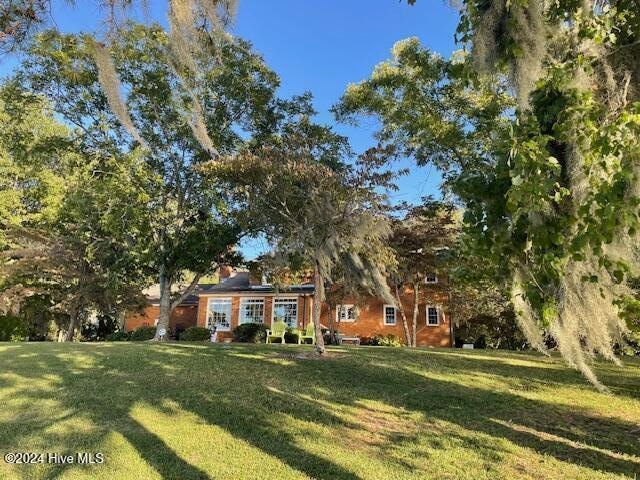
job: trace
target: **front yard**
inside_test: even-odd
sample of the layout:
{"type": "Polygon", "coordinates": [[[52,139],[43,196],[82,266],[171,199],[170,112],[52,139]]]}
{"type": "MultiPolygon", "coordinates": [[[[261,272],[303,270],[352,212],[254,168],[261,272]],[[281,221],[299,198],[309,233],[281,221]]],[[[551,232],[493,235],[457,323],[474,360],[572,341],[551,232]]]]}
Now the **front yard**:
{"type": "Polygon", "coordinates": [[[576,373],[565,368],[557,358],[506,352],[445,350],[416,350],[367,347],[332,349],[329,361],[303,358],[310,348],[293,346],[173,344],[47,344],[0,344],[0,452],[104,453],[104,463],[91,465],[11,465],[0,461],[0,478],[190,479],[199,478],[233,479],[304,478],[337,479],[395,479],[632,478],[640,473],[640,361],[627,359],[624,369],[602,363],[597,372],[615,395],[599,394],[576,373]]]}

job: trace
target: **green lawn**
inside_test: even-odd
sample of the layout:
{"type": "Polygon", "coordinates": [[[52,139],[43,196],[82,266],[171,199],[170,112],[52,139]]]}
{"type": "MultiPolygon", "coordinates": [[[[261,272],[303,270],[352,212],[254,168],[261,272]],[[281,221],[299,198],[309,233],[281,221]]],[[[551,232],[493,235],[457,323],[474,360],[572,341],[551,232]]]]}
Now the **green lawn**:
{"type": "Polygon", "coordinates": [[[292,346],[164,344],[0,344],[0,452],[101,452],[106,456],[103,465],[8,465],[0,460],[0,478],[190,479],[195,478],[235,479],[302,478],[341,479],[400,479],[629,478],[640,477],[640,361],[628,360],[624,368],[601,364],[597,372],[615,395],[598,394],[576,372],[566,369],[557,358],[504,352],[445,350],[410,350],[367,347],[332,349],[334,359],[320,360],[301,358],[308,349],[292,346]]]}

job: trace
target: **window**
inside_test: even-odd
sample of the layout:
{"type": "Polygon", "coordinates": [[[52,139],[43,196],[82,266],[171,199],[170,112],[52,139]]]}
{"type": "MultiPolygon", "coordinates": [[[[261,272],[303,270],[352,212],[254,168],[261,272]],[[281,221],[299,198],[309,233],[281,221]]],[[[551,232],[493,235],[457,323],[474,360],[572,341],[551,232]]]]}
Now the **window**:
{"type": "Polygon", "coordinates": [[[264,298],[242,298],[240,304],[239,324],[248,323],[264,323],[264,298]]]}
{"type": "Polygon", "coordinates": [[[435,326],[439,325],[439,316],[438,311],[436,307],[428,306],[426,310],[427,320],[427,325],[431,326],[435,326]]]}
{"type": "Polygon", "coordinates": [[[232,303],[231,298],[210,298],[208,302],[207,323],[207,328],[215,327],[219,331],[231,331],[231,317],[232,303]]]}
{"type": "Polygon", "coordinates": [[[290,327],[297,327],[297,313],[298,303],[297,298],[275,298],[273,308],[273,320],[282,320],[290,327]]]}
{"type": "Polygon", "coordinates": [[[428,274],[425,278],[425,283],[428,284],[434,284],[438,283],[438,279],[436,275],[434,274],[428,274]]]}
{"type": "Polygon", "coordinates": [[[384,325],[395,325],[396,323],[396,318],[397,310],[395,306],[391,305],[384,305],[383,307],[384,319],[383,317],[384,323],[384,325]]]}
{"type": "Polygon", "coordinates": [[[337,305],[336,310],[336,320],[339,322],[354,322],[357,316],[356,311],[356,307],[353,305],[337,305]]]}

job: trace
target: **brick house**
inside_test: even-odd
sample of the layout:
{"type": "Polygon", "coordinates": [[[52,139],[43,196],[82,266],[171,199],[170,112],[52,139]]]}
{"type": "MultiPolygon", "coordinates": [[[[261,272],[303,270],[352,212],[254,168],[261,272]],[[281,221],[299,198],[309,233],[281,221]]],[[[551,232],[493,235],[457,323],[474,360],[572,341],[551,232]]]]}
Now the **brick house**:
{"type": "MultiPolygon", "coordinates": [[[[313,284],[290,285],[285,291],[277,291],[273,286],[256,280],[247,272],[238,272],[221,268],[219,284],[201,285],[179,306],[172,312],[170,326],[171,332],[179,332],[191,326],[209,327],[215,325],[221,339],[231,339],[233,329],[240,324],[252,322],[270,324],[276,316],[282,318],[291,327],[303,328],[312,320],[313,284]]],[[[324,328],[331,324],[342,334],[364,338],[380,335],[394,334],[404,342],[405,338],[400,311],[393,305],[388,305],[374,297],[367,297],[357,302],[346,299],[339,305],[323,304],[321,319],[324,328]]],[[[446,309],[448,298],[446,280],[427,275],[423,284],[418,307],[417,346],[448,347],[452,345],[452,325],[446,309]]],[[[125,331],[130,331],[143,325],[155,326],[159,313],[158,299],[151,297],[149,306],[142,312],[132,312],[125,318],[125,331]]],[[[413,292],[406,288],[402,300],[408,322],[412,323],[413,301],[413,292]]]]}
{"type": "MultiPolygon", "coordinates": [[[[156,285],[144,291],[148,304],[143,310],[130,312],[125,316],[124,329],[128,332],[134,330],[142,326],[155,326],[159,317],[160,309],[159,299],[160,293],[159,286],[156,285]]],[[[178,333],[196,324],[198,309],[198,296],[194,294],[188,297],[172,312],[170,320],[170,331],[178,333]]]]}

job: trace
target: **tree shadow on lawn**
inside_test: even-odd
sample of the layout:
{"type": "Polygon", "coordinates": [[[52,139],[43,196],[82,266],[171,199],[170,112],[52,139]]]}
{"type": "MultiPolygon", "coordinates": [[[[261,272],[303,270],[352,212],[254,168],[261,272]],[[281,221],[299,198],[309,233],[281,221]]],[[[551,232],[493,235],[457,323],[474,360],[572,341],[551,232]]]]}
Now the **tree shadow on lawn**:
{"type": "MultiPolygon", "coordinates": [[[[326,459],[308,452],[297,445],[294,438],[279,430],[277,424],[270,420],[286,411],[291,414],[300,410],[289,405],[274,405],[267,401],[271,393],[255,382],[254,375],[245,369],[246,360],[234,358],[225,362],[224,351],[217,359],[221,361],[219,365],[235,367],[239,361],[244,367],[230,372],[236,380],[223,388],[224,395],[212,401],[208,392],[220,393],[220,385],[216,385],[215,378],[208,378],[210,383],[197,381],[198,377],[192,375],[193,368],[201,367],[200,376],[212,370],[211,356],[198,351],[180,354],[170,354],[166,346],[131,346],[137,355],[127,357],[127,362],[119,362],[116,354],[107,355],[97,350],[92,352],[81,346],[76,353],[97,360],[79,373],[78,366],[70,365],[71,359],[60,357],[68,355],[74,346],[53,347],[40,353],[40,361],[46,355],[46,369],[32,364],[22,368],[0,356],[1,372],[14,374],[31,383],[46,379],[52,370],[61,376],[54,396],[61,410],[72,412],[60,417],[21,419],[19,428],[13,420],[0,425],[0,448],[3,452],[22,451],[20,447],[22,441],[34,436],[42,437],[41,445],[56,445],[65,444],[69,446],[63,453],[72,453],[75,445],[98,445],[109,432],[116,432],[124,437],[162,478],[198,479],[215,477],[182,459],[167,443],[131,416],[131,409],[137,404],[161,405],[165,401],[175,402],[185,411],[195,413],[212,425],[217,425],[280,460],[294,469],[321,479],[343,478],[356,480],[356,475],[326,459]],[[72,416],[84,417],[97,427],[93,433],[47,433],[48,428],[72,416]],[[265,403],[241,406],[237,399],[253,397],[258,389],[265,403]],[[96,382],[110,382],[109,389],[96,388],[96,382]],[[172,372],[163,372],[161,365],[170,365],[172,372]],[[149,381],[149,374],[156,379],[149,381]]],[[[340,420],[322,409],[308,405],[298,413],[310,421],[319,419],[339,425],[340,420]]],[[[26,402],[37,402],[52,397],[51,393],[33,388],[19,393],[26,402]]],[[[58,478],[71,465],[55,465],[48,470],[46,478],[58,478]]],[[[33,473],[26,468],[17,472],[30,479],[33,473]]],[[[242,465],[238,465],[238,473],[242,472],[242,465]]],[[[264,363],[256,366],[264,369],[264,363]]]]}
{"type": "MultiPolygon", "coordinates": [[[[406,365],[423,368],[428,367],[450,373],[484,374],[501,377],[512,383],[514,387],[529,385],[533,388],[544,386],[578,387],[595,392],[592,386],[579,374],[565,364],[558,354],[544,355],[537,352],[513,352],[498,350],[481,350],[461,352],[449,349],[418,349],[406,351],[400,354],[406,365]],[[520,383],[514,383],[513,379],[521,379],[520,383]]],[[[626,369],[626,374],[621,375],[621,369],[608,361],[598,361],[596,367],[598,378],[617,396],[623,396],[640,400],[640,361],[636,358],[629,358],[622,361],[626,369]]],[[[360,347],[358,355],[373,361],[380,356],[370,347],[360,347]]]]}
{"type": "MultiPolygon", "coordinates": [[[[42,435],[42,444],[97,445],[110,432],[118,432],[137,450],[138,454],[164,478],[209,479],[208,473],[181,458],[170,445],[131,416],[131,409],[140,402],[158,406],[169,400],[186,412],[192,412],[210,425],[216,425],[296,470],[314,478],[327,479],[356,479],[358,475],[346,468],[299,446],[299,439],[279,425],[278,420],[287,416],[325,426],[354,431],[361,427],[332,413],[331,406],[359,407],[363,401],[373,401],[420,414],[428,421],[443,421],[552,456],[560,460],[606,472],[631,475],[640,471],[640,463],[618,456],[616,452],[638,455],[638,440],[631,433],[637,425],[584,412],[557,404],[528,399],[509,392],[489,390],[426,377],[410,371],[407,367],[418,365],[428,369],[432,357],[402,352],[397,354],[407,362],[383,367],[386,360],[384,350],[356,351],[345,358],[328,361],[277,359],[279,352],[291,350],[283,347],[262,348],[211,346],[143,345],[68,345],[43,347],[38,358],[25,357],[18,363],[0,351],[2,372],[16,375],[31,382],[47,379],[53,373],[58,376],[56,393],[35,388],[19,394],[27,400],[55,399],[66,416],[74,415],[86,418],[96,427],[95,431],[79,439],[77,433],[50,434],[45,429],[61,420],[55,417],[48,419],[36,418],[19,426],[7,421],[1,428],[0,445],[4,451],[14,451],[29,437],[42,435]],[[92,360],[84,367],[73,360],[73,354],[87,356],[92,360]]],[[[555,371],[494,362],[492,369],[482,361],[455,358],[444,362],[444,367],[468,374],[479,371],[507,377],[533,376],[540,382],[556,382],[555,371]]],[[[489,465],[499,463],[506,453],[497,441],[480,449],[477,440],[447,431],[447,438],[456,437],[463,447],[478,451],[489,465]]],[[[399,435],[391,432],[377,450],[380,455],[390,454],[386,445],[413,445],[420,434],[399,435]]],[[[580,383],[576,373],[560,375],[569,384],[580,383]]],[[[410,471],[413,467],[401,459],[394,459],[399,468],[410,471]]],[[[628,379],[622,374],[612,375],[617,383],[623,386],[628,379]]],[[[67,467],[56,466],[49,473],[59,476],[67,467]]],[[[439,358],[437,368],[443,368],[439,358]]]]}

